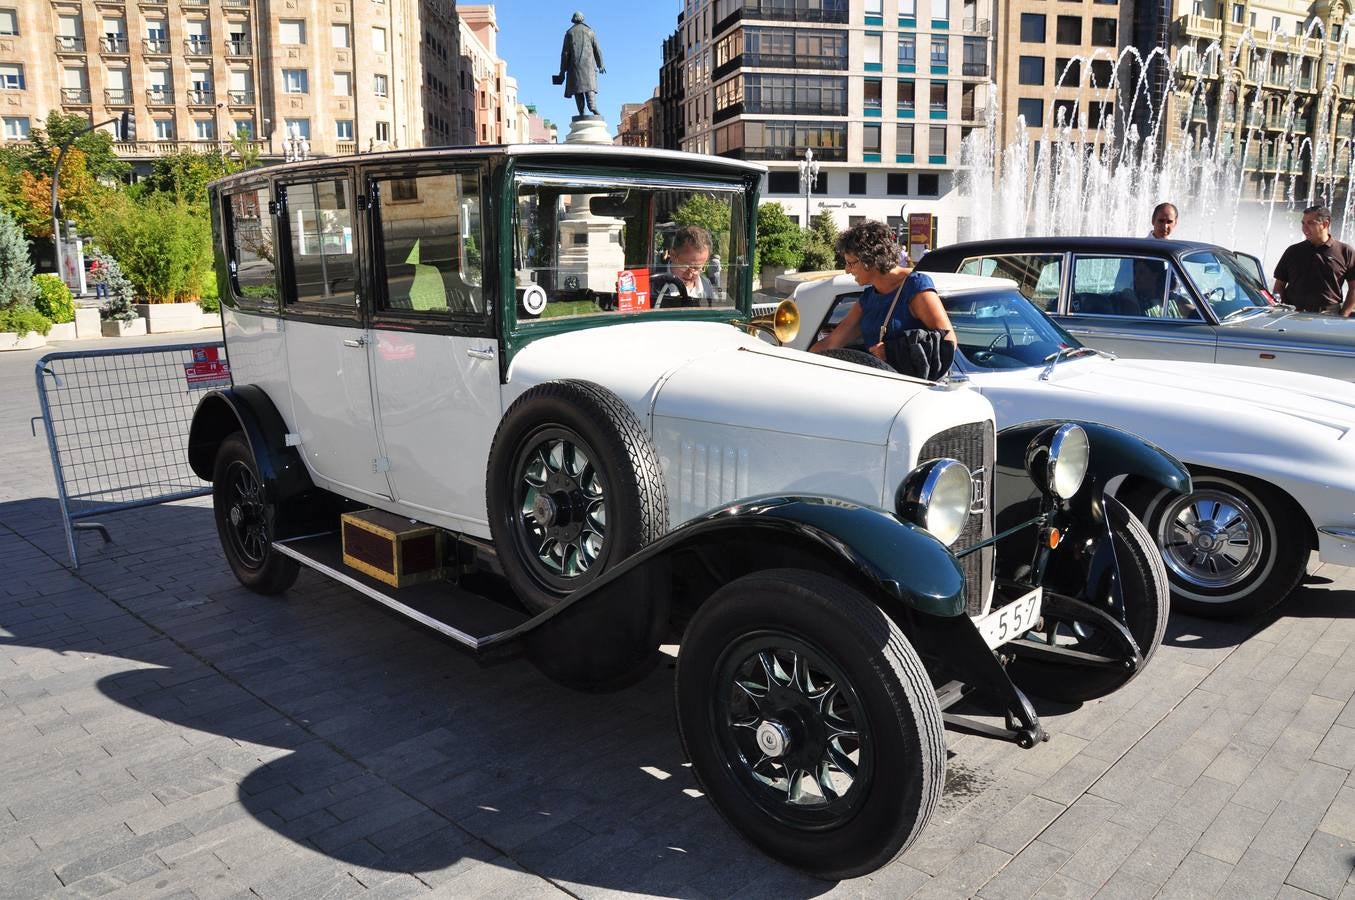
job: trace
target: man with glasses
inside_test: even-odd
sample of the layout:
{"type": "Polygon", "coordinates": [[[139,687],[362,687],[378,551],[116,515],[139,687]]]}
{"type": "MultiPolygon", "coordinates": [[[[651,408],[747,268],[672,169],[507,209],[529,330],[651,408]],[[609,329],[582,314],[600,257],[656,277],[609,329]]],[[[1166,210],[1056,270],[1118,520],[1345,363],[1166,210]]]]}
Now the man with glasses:
{"type": "Polygon", "coordinates": [[[668,272],[654,278],[654,308],[685,306],[713,306],[718,302],[716,287],[704,273],[712,251],[712,243],[708,230],[698,226],[684,226],[674,233],[668,256],[668,272]]]}
{"type": "Polygon", "coordinates": [[[1355,248],[1336,239],[1330,234],[1331,210],[1324,206],[1310,206],[1304,210],[1300,226],[1306,239],[1287,247],[1276,266],[1273,293],[1303,312],[1332,313],[1349,316],[1355,311],[1355,248]]]}

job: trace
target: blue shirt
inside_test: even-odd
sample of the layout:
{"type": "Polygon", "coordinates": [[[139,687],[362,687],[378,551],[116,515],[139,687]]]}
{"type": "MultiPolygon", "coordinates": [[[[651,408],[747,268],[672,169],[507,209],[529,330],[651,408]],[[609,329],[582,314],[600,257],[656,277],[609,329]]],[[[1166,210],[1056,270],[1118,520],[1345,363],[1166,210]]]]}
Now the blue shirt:
{"type": "MultiPolygon", "coordinates": [[[[911,300],[920,292],[936,289],[933,281],[928,274],[916,272],[909,275],[904,281],[886,333],[887,338],[897,337],[903,331],[928,327],[913,315],[909,307],[911,300]]],[[[861,317],[860,322],[862,343],[868,348],[880,342],[880,330],[894,297],[894,291],[882,294],[867,285],[860,299],[861,317]]]]}

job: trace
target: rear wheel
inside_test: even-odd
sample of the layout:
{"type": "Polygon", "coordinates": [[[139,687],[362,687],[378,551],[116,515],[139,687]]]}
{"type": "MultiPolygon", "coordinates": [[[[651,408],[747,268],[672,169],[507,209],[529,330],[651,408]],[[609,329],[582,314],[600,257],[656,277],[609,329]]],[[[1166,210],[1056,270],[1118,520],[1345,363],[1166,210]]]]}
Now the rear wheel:
{"type": "Polygon", "coordinates": [[[693,617],[682,643],[676,674],[677,715],[684,748],[703,787],[720,813],[753,844],[780,861],[826,879],[864,875],[889,862],[920,834],[937,805],[944,781],[945,751],[941,714],[925,667],[896,625],[862,593],[822,574],[799,570],[777,570],[744,576],[715,592],[693,617]]]}
{"type": "Polygon", "coordinates": [[[295,582],[300,568],[297,561],[280,553],[272,547],[277,508],[259,474],[253,453],[242,433],[236,431],[222,441],[215,460],[213,476],[213,501],[214,515],[223,550],[233,573],[242,584],[255,592],[268,595],[282,593],[295,582]]]}

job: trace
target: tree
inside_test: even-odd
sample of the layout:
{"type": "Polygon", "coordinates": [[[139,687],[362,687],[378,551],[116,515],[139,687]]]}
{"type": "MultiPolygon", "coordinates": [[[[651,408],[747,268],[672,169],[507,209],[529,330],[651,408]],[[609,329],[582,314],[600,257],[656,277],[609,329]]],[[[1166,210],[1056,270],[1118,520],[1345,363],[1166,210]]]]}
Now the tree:
{"type": "Polygon", "coordinates": [[[727,239],[730,228],[731,210],[729,203],[707,195],[693,194],[673,211],[673,221],[680,226],[698,226],[703,228],[710,234],[715,252],[727,251],[727,239]]]}
{"type": "MultiPolygon", "coordinates": [[[[58,198],[64,218],[74,220],[82,227],[87,227],[92,217],[106,205],[113,190],[97,182],[87,167],[86,158],[82,151],[74,149],[68,152],[62,166],[59,185],[58,198]]],[[[50,201],[51,189],[51,175],[32,171],[21,171],[17,178],[17,189],[7,196],[0,192],[0,204],[9,210],[30,237],[50,237],[52,232],[50,201]]]]}
{"type": "Polygon", "coordinates": [[[757,248],[761,267],[797,268],[803,256],[802,239],[799,227],[789,217],[780,203],[768,202],[761,205],[758,212],[757,233],[757,248]]]}
{"type": "Polygon", "coordinates": [[[205,210],[208,199],[207,182],[232,172],[231,162],[221,151],[198,152],[190,150],[184,150],[155,160],[150,174],[143,181],[146,191],[170,194],[191,204],[201,204],[205,210]]]}
{"type": "Polygon", "coordinates": [[[805,254],[800,267],[801,271],[820,271],[840,267],[841,263],[834,249],[838,238],[838,231],[832,213],[827,210],[822,210],[811,219],[810,226],[805,230],[803,235],[805,254]]]}
{"type": "MultiPolygon", "coordinates": [[[[26,168],[36,174],[51,175],[59,148],[73,141],[72,148],[81,151],[86,157],[86,168],[96,180],[124,181],[132,171],[130,165],[117,157],[113,149],[113,137],[105,131],[97,129],[73,138],[78,133],[89,126],[90,121],[86,116],[61,114],[57,109],[48,113],[44,129],[34,129],[30,136],[30,147],[27,154],[26,168]]],[[[70,154],[63,164],[62,176],[63,182],[70,154]]]]}
{"type": "Polygon", "coordinates": [[[34,270],[29,254],[29,247],[22,230],[12,216],[4,210],[0,210],[0,309],[31,303],[37,293],[33,280],[34,270]]]}
{"type": "Polygon", "coordinates": [[[210,226],[205,209],[165,193],[152,193],[138,201],[121,195],[93,220],[92,230],[98,246],[116,258],[140,297],[151,303],[188,301],[200,298],[206,278],[212,277],[210,226]]]}

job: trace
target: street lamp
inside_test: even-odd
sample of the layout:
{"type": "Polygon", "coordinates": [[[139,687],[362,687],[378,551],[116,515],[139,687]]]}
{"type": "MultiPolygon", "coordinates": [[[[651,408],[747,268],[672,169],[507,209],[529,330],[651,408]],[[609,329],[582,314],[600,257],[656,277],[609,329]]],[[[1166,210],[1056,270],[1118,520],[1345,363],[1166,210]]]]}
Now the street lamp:
{"type": "Polygon", "coordinates": [[[305,160],[309,157],[310,146],[308,140],[300,134],[298,126],[292,124],[289,135],[283,141],[284,161],[289,162],[305,160]]]}
{"type": "Polygon", "coordinates": [[[806,148],[804,158],[799,164],[800,183],[805,196],[805,208],[806,212],[804,226],[809,228],[810,222],[810,192],[819,174],[819,162],[814,159],[812,149],[806,148]]]}
{"type": "Polygon", "coordinates": [[[54,260],[58,277],[63,279],[58,196],[59,175],[66,153],[78,138],[95,129],[109,124],[120,123],[119,136],[122,140],[127,140],[130,130],[130,111],[125,111],[118,117],[90,125],[72,135],[62,144],[54,166],[50,196],[50,210],[52,219],[53,233],[54,260]]]}

